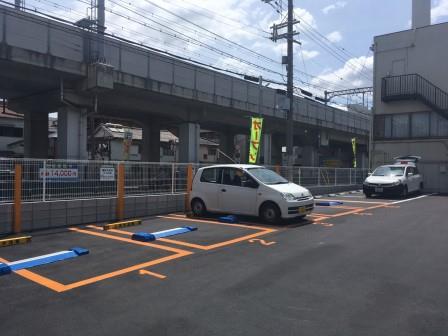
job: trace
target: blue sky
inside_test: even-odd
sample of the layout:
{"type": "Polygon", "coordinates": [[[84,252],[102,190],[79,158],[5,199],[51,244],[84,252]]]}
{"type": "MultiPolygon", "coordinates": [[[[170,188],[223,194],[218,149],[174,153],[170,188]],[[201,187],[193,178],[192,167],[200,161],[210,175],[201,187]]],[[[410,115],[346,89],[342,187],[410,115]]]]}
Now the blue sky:
{"type": "MultiPolygon", "coordinates": [[[[270,6],[260,0],[125,0],[106,0],[107,32],[121,36],[201,62],[236,72],[259,76],[281,82],[285,80],[285,69],[279,62],[286,50],[284,42],[274,43],[268,39],[268,31],[272,23],[281,21],[280,15],[270,6]]],[[[297,38],[303,45],[295,47],[296,85],[320,96],[325,89],[341,89],[371,85],[373,57],[369,49],[375,35],[408,29],[410,24],[412,0],[295,0],[295,15],[302,22],[295,27],[302,32],[297,38]]],[[[90,0],[26,0],[26,5],[75,21],[86,15],[90,0]]],[[[448,22],[448,0],[432,0],[433,12],[433,23],[448,22]]],[[[283,0],[284,6],[288,0],[283,0]]]]}

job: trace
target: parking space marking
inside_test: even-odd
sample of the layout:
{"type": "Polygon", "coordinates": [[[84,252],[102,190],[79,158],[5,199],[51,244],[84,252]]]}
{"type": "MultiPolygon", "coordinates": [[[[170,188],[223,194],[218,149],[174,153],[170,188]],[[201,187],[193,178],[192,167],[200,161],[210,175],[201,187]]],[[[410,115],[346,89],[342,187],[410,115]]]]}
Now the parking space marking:
{"type": "Polygon", "coordinates": [[[148,275],[161,279],[166,279],[167,277],[167,276],[157,273],[142,269],[140,271],[139,269],[139,274],[142,275],[148,275]]]}
{"type": "Polygon", "coordinates": [[[326,199],[321,199],[318,201],[333,201],[347,203],[352,203],[369,204],[390,204],[393,202],[388,202],[370,201],[362,201],[350,200],[346,200],[326,199]]]}
{"type": "MultiPolygon", "coordinates": [[[[225,241],[213,244],[208,245],[204,245],[185,242],[173,239],[163,238],[158,239],[157,241],[193,248],[206,251],[233,244],[262,236],[271,233],[278,231],[275,229],[257,226],[246,225],[240,224],[231,224],[201,219],[191,219],[186,217],[176,216],[156,216],[159,218],[195,222],[202,223],[225,226],[230,227],[234,227],[245,228],[255,230],[261,230],[258,232],[240,237],[225,241]]],[[[116,233],[124,235],[132,236],[133,233],[128,231],[115,229],[107,231],[110,232],[116,233]]],[[[100,227],[88,226],[97,229],[100,227]]],[[[165,246],[163,245],[156,245],[159,246],[165,246]]]]}
{"type": "MultiPolygon", "coordinates": [[[[159,264],[194,254],[193,252],[156,244],[141,242],[126,238],[111,235],[98,232],[94,232],[82,229],[74,228],[69,228],[70,231],[111,239],[132,244],[154,248],[175,253],[170,255],[114,271],[89,278],[69,284],[64,284],[30,271],[26,270],[13,271],[17,274],[31,281],[60,293],[108,279],[112,278],[159,264]]],[[[0,262],[8,262],[10,261],[0,258],[0,262]]]]}
{"type": "Polygon", "coordinates": [[[394,204],[398,204],[407,202],[419,199],[425,198],[431,196],[437,195],[437,193],[431,193],[433,194],[424,195],[408,199],[398,201],[391,203],[394,204]]]}

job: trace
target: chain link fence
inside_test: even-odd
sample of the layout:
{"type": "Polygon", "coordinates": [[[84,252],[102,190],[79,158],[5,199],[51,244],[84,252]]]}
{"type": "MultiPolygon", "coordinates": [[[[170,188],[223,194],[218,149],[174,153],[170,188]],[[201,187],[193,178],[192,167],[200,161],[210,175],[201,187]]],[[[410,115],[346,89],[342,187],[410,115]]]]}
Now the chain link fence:
{"type": "MultiPolygon", "coordinates": [[[[188,164],[172,163],[115,162],[109,161],[50,160],[24,159],[0,159],[0,203],[12,202],[14,198],[14,177],[16,164],[20,164],[22,168],[22,201],[44,201],[101,198],[108,198],[117,196],[118,167],[121,163],[124,167],[125,195],[152,195],[186,193],[187,186],[188,164]]],[[[358,185],[363,182],[368,173],[367,169],[300,167],[290,167],[270,166],[269,168],[276,171],[284,177],[297,184],[305,186],[358,185]]],[[[205,165],[193,164],[193,174],[200,167],[205,165]]]]}

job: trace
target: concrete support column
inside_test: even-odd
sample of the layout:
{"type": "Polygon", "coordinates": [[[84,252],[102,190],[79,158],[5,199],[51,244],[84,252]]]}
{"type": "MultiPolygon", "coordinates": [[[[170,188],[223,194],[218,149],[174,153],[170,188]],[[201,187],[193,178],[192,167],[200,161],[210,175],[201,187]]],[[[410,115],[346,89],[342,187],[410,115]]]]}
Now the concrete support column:
{"type": "Polygon", "coordinates": [[[179,126],[179,161],[182,163],[198,163],[199,161],[200,130],[200,125],[195,123],[184,123],[179,126]]]}
{"type": "Polygon", "coordinates": [[[81,109],[67,106],[60,109],[58,113],[58,131],[57,150],[56,157],[62,159],[79,159],[83,160],[88,159],[87,146],[87,113],[85,109],[81,109]]]}
{"type": "Polygon", "coordinates": [[[160,135],[161,127],[159,123],[152,121],[147,121],[143,123],[142,132],[143,130],[142,136],[141,161],[148,162],[160,162],[160,135]]]}
{"type": "Polygon", "coordinates": [[[249,139],[248,135],[244,134],[239,134],[235,136],[235,147],[237,152],[239,152],[240,158],[236,161],[239,163],[247,163],[248,161],[248,156],[249,154],[248,149],[249,149],[248,145],[249,139]]]}
{"type": "Polygon", "coordinates": [[[227,157],[229,157],[233,160],[235,160],[235,134],[233,133],[228,132],[222,133],[220,133],[219,140],[219,149],[225,154],[224,156],[221,152],[220,155],[220,159],[219,161],[223,163],[234,163],[227,157]]]}
{"type": "Polygon", "coordinates": [[[262,143],[262,153],[259,155],[263,157],[263,160],[260,160],[260,164],[261,163],[265,165],[271,165],[272,163],[272,134],[267,133],[263,134],[262,143]]]}
{"type": "Polygon", "coordinates": [[[26,112],[24,120],[24,156],[27,158],[48,158],[48,147],[49,143],[48,138],[48,113],[26,112]]]}

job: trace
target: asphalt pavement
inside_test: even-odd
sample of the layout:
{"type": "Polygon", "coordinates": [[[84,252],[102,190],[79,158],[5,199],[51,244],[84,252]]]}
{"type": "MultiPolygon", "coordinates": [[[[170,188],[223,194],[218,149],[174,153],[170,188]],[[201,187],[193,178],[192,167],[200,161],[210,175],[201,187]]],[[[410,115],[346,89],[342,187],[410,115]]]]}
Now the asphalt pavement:
{"type": "Polygon", "coordinates": [[[446,218],[447,197],[434,195],[416,196],[409,199],[365,199],[362,194],[347,194],[319,200],[336,200],[344,203],[334,206],[317,206],[313,215],[305,221],[266,226],[251,218],[245,218],[237,225],[218,223],[215,218],[191,219],[178,214],[145,219],[142,225],[103,232],[99,224],[34,233],[32,243],[0,248],[0,258],[4,261],[13,261],[79,246],[91,250],[89,255],[32,268],[0,277],[0,335],[296,335],[395,335],[448,335],[448,262],[448,222],[446,218]],[[134,242],[131,238],[132,232],[153,232],[186,225],[195,226],[199,230],[149,243],[134,242]]]}

